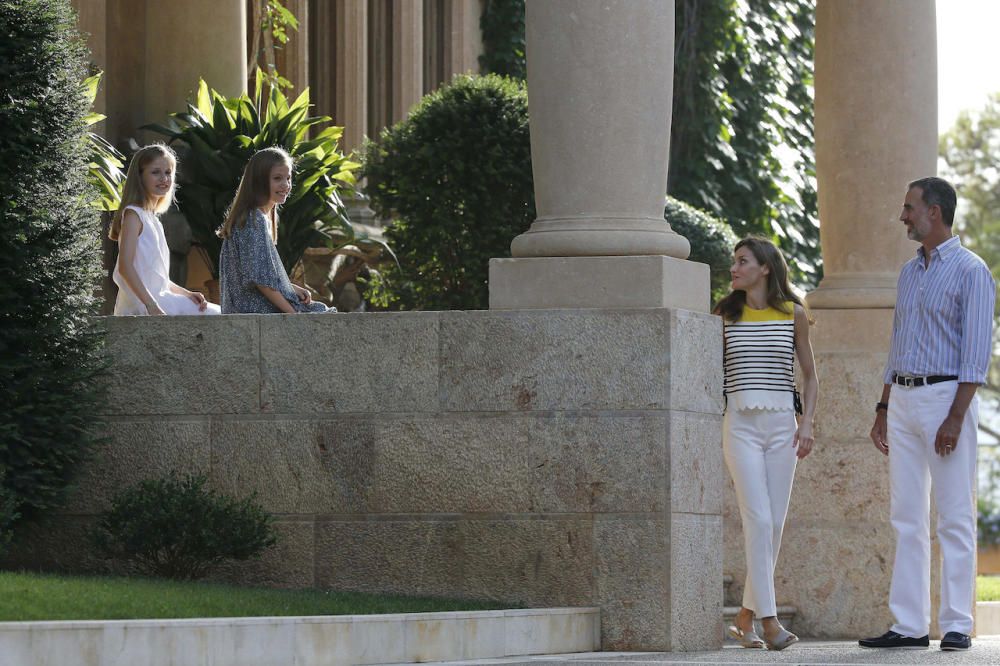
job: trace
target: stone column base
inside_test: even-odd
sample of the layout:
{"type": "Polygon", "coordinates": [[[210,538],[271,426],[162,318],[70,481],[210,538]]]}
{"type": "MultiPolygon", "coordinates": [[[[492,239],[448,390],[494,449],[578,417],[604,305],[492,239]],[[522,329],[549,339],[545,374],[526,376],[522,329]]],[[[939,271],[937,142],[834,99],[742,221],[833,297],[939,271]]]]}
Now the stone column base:
{"type": "Polygon", "coordinates": [[[710,275],[708,265],[664,256],[566,257],[512,258],[491,259],[489,268],[490,310],[606,308],[676,308],[701,312],[709,311],[710,275]]]}

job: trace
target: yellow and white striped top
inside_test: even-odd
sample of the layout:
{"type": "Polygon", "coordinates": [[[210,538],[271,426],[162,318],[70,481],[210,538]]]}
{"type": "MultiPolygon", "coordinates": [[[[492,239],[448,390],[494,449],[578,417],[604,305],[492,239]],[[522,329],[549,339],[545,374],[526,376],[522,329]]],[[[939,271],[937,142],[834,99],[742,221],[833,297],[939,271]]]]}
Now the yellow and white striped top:
{"type": "Polygon", "coordinates": [[[795,390],[794,365],[794,303],[788,302],[789,314],[770,307],[758,311],[744,305],[742,318],[736,322],[725,322],[724,329],[725,352],[724,359],[724,393],[728,407],[740,410],[754,409],[793,410],[795,390]]]}

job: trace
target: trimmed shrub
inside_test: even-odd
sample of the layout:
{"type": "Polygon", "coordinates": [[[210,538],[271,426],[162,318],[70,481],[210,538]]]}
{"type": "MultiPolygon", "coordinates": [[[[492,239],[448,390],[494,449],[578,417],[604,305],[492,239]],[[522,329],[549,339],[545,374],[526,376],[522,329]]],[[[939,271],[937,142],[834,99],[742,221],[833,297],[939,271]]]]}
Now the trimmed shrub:
{"type": "MultiPolygon", "coordinates": [[[[488,259],[508,256],[512,239],[529,228],[535,217],[526,92],[523,83],[490,75],[483,77],[457,77],[451,85],[425,97],[408,119],[383,131],[379,143],[366,144],[363,171],[368,180],[367,193],[376,211],[383,217],[396,217],[385,233],[399,256],[399,264],[374,277],[366,295],[375,305],[392,309],[484,309],[488,307],[488,259]]],[[[713,300],[727,293],[732,249],[738,239],[725,222],[667,196],[664,218],[692,243],[691,259],[711,266],[713,300]]]]}
{"type": "Polygon", "coordinates": [[[96,439],[92,429],[102,400],[95,380],[101,369],[101,337],[88,316],[95,310],[93,292],[101,277],[100,212],[90,204],[98,195],[87,183],[88,163],[86,117],[90,108],[82,82],[86,76],[86,51],[74,27],[76,21],[68,0],[0,0],[0,192],[0,378],[0,469],[4,470],[0,532],[12,530],[19,514],[26,519],[59,505],[66,487],[96,439]]]}
{"type": "Polygon", "coordinates": [[[711,282],[711,303],[715,303],[729,292],[731,283],[729,271],[732,264],[732,253],[738,238],[727,223],[676,199],[667,197],[664,213],[664,218],[670,223],[673,230],[687,238],[691,245],[689,260],[707,264],[710,268],[711,282]]]}
{"type": "Polygon", "coordinates": [[[100,515],[92,540],[105,557],[126,562],[138,573],[167,578],[189,580],[203,577],[211,567],[227,559],[245,560],[258,557],[277,540],[272,517],[251,497],[235,500],[205,489],[206,478],[201,475],[189,475],[182,478],[172,474],[165,478],[143,481],[121,492],[113,498],[111,508],[100,515]]]}
{"type": "Polygon", "coordinates": [[[377,306],[395,309],[483,309],[488,307],[488,259],[509,256],[511,239],[528,229],[535,217],[525,84],[494,75],[480,77],[458,76],[450,84],[426,96],[413,110],[408,118],[382,132],[378,142],[365,145],[363,172],[372,206],[381,217],[395,219],[384,234],[400,260],[373,279],[366,296],[377,306]]]}

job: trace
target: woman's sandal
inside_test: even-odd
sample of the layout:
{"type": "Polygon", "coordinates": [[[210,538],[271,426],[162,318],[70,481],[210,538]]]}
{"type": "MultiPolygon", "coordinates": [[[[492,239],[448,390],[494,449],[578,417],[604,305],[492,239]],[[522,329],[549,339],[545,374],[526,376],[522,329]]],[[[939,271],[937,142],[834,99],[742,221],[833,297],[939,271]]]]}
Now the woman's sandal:
{"type": "Polygon", "coordinates": [[[764,642],[768,650],[776,651],[780,651],[800,641],[799,638],[794,634],[782,628],[778,633],[774,640],[769,640],[765,637],[764,642]]]}
{"type": "Polygon", "coordinates": [[[730,625],[727,630],[729,637],[735,640],[744,648],[748,648],[761,649],[765,647],[765,642],[760,638],[756,632],[752,630],[745,632],[735,625],[730,625]]]}

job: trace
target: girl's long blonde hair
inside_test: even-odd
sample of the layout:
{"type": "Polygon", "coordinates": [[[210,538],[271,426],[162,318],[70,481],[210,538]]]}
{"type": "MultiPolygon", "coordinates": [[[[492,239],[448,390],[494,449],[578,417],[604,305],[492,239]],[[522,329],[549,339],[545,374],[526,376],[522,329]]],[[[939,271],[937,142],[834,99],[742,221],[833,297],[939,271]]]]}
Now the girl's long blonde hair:
{"type": "Polygon", "coordinates": [[[161,213],[167,210],[171,205],[176,187],[176,174],[177,156],[171,148],[162,144],[151,144],[140,149],[133,155],[128,168],[119,209],[114,213],[109,230],[109,238],[115,242],[119,239],[123,215],[128,206],[133,205],[155,213],[161,213]],[[143,182],[143,171],[150,163],[159,158],[164,158],[169,162],[175,175],[174,184],[166,195],[159,198],[146,191],[143,182]]]}
{"type": "MultiPolygon", "coordinates": [[[[268,147],[260,150],[253,155],[246,166],[235,196],[226,214],[224,224],[216,231],[219,237],[225,239],[231,236],[234,225],[241,229],[245,227],[249,213],[254,209],[267,204],[271,195],[270,183],[271,171],[275,165],[286,164],[291,172],[293,165],[293,160],[287,152],[277,147],[268,147]]],[[[273,239],[276,243],[277,237],[278,206],[275,206],[270,213],[273,239]]]]}

